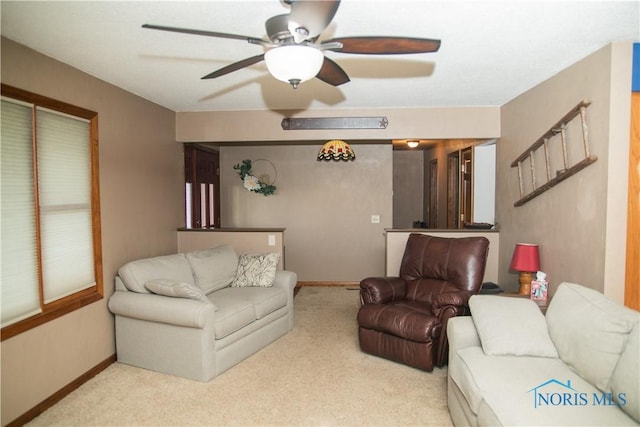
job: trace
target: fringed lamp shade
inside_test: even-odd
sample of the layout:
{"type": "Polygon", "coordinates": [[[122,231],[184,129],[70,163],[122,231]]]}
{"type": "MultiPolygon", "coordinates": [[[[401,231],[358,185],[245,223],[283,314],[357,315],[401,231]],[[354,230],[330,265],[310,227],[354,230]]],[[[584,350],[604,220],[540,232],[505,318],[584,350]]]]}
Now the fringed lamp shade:
{"type": "Polygon", "coordinates": [[[355,159],[355,154],[349,145],[345,142],[341,140],[332,140],[325,143],[320,150],[317,157],[317,160],[336,160],[334,161],[342,160],[347,161],[355,159]]]}

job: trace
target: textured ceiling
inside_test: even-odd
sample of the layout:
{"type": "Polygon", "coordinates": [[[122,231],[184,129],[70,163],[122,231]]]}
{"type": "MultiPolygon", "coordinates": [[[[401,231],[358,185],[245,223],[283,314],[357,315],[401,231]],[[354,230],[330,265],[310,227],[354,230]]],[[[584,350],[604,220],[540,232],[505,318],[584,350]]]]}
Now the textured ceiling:
{"type": "Polygon", "coordinates": [[[32,1],[1,1],[1,29],[2,35],[175,111],[336,108],[385,108],[463,106],[499,106],[612,41],[640,40],[640,0],[619,2],[611,1],[407,1],[343,0],[332,23],[321,36],[321,40],[335,37],[368,35],[407,36],[442,39],[442,45],[438,53],[396,56],[353,55],[325,52],[345,69],[352,81],[337,88],[315,79],[304,83],[296,90],[270,76],[263,62],[211,81],[199,79],[211,71],[242,59],[262,53],[263,48],[243,41],[155,31],[140,28],[143,23],[191,28],[260,37],[265,37],[264,20],[289,10],[279,0],[237,1],[182,2],[32,1]]]}

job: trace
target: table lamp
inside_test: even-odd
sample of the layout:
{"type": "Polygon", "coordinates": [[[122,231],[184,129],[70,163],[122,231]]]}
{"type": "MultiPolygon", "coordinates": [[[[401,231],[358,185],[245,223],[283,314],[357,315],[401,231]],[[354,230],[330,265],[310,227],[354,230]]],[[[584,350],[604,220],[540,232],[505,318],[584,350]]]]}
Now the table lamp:
{"type": "Polygon", "coordinates": [[[540,269],[539,254],[539,248],[537,244],[517,243],[513,255],[510,266],[512,270],[520,272],[519,281],[520,286],[518,294],[523,295],[530,295],[531,287],[531,283],[533,279],[533,274],[540,269]]]}

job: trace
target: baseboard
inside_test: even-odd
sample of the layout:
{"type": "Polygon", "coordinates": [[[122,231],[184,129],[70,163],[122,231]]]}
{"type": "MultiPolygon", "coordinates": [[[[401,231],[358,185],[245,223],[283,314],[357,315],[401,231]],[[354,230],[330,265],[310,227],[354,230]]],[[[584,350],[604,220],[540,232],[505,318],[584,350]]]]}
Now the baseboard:
{"type": "Polygon", "coordinates": [[[116,361],[116,354],[113,354],[106,359],[83,374],[28,411],[6,425],[8,427],[22,426],[32,420],[57,403],[72,392],[116,361]]]}
{"type": "Polygon", "coordinates": [[[313,287],[359,287],[359,282],[341,281],[334,281],[330,282],[324,281],[298,281],[296,287],[302,287],[306,286],[313,287]]]}

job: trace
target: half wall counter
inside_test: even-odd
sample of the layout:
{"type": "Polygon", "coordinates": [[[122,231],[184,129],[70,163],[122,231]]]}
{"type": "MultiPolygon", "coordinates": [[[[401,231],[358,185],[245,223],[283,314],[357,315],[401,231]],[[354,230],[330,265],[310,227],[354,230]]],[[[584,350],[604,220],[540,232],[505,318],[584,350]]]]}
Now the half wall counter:
{"type": "Polygon", "coordinates": [[[499,236],[499,232],[495,230],[445,229],[385,229],[386,249],[386,258],[385,270],[387,276],[396,276],[399,274],[400,266],[408,237],[412,233],[417,233],[449,238],[481,236],[486,237],[489,241],[489,250],[484,278],[484,282],[491,282],[498,283],[499,236]]]}
{"type": "Polygon", "coordinates": [[[281,270],[285,269],[284,235],[285,228],[205,228],[195,229],[179,228],[177,232],[177,242],[178,252],[186,252],[210,248],[225,244],[231,245],[235,250],[238,255],[245,254],[278,253],[282,256],[277,270],[281,270]]]}

